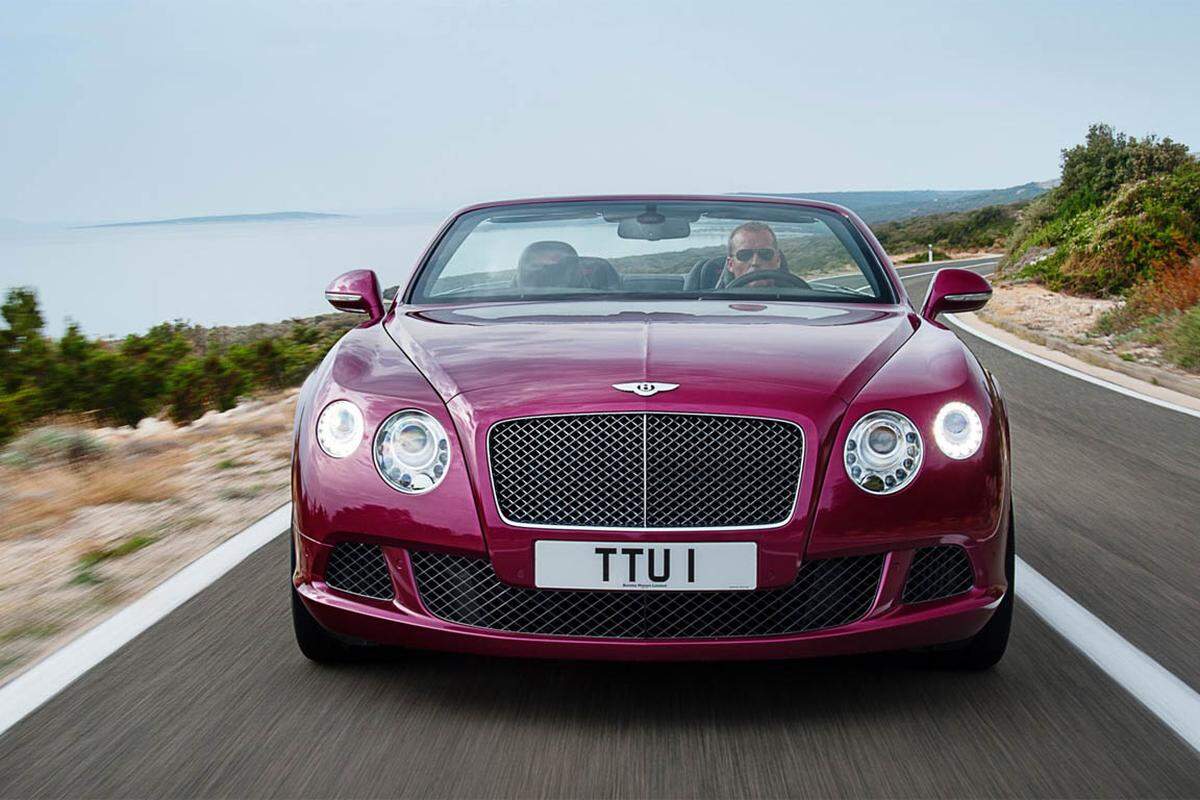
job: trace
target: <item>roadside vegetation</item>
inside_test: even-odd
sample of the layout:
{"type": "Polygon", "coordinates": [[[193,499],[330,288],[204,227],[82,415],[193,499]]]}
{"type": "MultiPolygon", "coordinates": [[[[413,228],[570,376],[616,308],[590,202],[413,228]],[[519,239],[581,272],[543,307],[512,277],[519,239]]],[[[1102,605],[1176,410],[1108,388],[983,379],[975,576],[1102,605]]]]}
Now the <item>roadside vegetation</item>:
{"type": "Polygon", "coordinates": [[[1097,124],[1090,127],[1085,142],[1063,151],[1061,184],[1031,203],[1011,235],[1000,273],[1009,278],[1034,280],[1055,291],[1091,297],[1119,297],[1122,301],[1098,319],[1093,333],[1158,347],[1167,359],[1185,370],[1200,371],[1200,164],[1183,143],[1151,135],[1140,139],[1117,132],[1109,125],[1097,124]]]}
{"type": "Polygon", "coordinates": [[[73,322],[60,339],[48,338],[35,291],[27,288],[9,289],[0,310],[5,327],[0,327],[0,445],[36,421],[65,416],[84,417],[99,424],[134,425],[147,416],[165,415],[177,423],[192,422],[209,410],[224,411],[236,405],[240,396],[298,385],[355,320],[341,314],[269,325],[209,329],[180,322],[163,323],[142,334],[132,334],[120,340],[89,339],[73,322]]]}
{"type": "Polygon", "coordinates": [[[1016,228],[1022,211],[1029,203],[1022,202],[1006,205],[994,205],[970,211],[945,213],[909,218],[873,226],[873,230],[880,242],[889,253],[902,253],[920,251],[909,258],[902,259],[903,263],[915,263],[925,260],[927,246],[933,245],[936,259],[950,252],[1001,250],[1005,248],[1008,238],[1016,228]]]}
{"type": "Polygon", "coordinates": [[[287,500],[296,389],[260,395],[225,413],[209,415],[183,427],[159,419],[136,427],[96,427],[87,420],[62,417],[24,432],[0,451],[0,559],[6,566],[6,580],[0,583],[0,682],[134,598],[287,500]]]}

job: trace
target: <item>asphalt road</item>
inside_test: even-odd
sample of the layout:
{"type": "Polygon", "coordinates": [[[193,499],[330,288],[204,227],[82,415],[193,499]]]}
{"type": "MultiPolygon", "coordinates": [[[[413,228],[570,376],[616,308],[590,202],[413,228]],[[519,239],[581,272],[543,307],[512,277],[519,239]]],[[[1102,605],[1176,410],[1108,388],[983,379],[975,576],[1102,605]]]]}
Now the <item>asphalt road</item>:
{"type": "MultiPolygon", "coordinates": [[[[245,796],[889,796],[1200,797],[1200,757],[1019,602],[1011,650],[998,668],[983,674],[933,673],[892,657],[761,664],[596,664],[498,660],[429,653],[392,654],[363,664],[321,669],[303,660],[291,642],[286,597],[287,549],[283,538],[261,550],[0,738],[0,796],[102,797],[245,796]]],[[[1004,387],[1012,416],[1018,551],[1033,567],[1193,688],[1200,688],[1200,586],[1196,510],[1200,503],[1200,421],[1095,387],[963,336],[1004,387]]],[[[929,278],[923,265],[904,270],[911,294],[922,298],[929,278]]]]}

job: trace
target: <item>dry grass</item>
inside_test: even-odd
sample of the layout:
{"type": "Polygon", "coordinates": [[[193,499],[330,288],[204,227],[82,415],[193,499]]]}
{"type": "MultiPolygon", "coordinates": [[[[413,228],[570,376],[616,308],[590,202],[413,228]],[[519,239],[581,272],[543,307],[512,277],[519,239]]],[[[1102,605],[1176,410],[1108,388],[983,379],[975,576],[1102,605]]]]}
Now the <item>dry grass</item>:
{"type": "Polygon", "coordinates": [[[82,467],[53,467],[29,471],[7,468],[0,471],[0,515],[5,521],[0,540],[17,538],[38,532],[63,521],[84,507],[126,502],[145,503],[172,499],[181,489],[178,475],[187,462],[187,452],[181,449],[172,450],[138,458],[117,456],[102,459],[82,467]]]}
{"type": "Polygon", "coordinates": [[[224,436],[250,436],[260,438],[274,437],[291,430],[293,422],[294,403],[282,404],[276,403],[258,408],[254,408],[252,412],[233,417],[225,422],[221,427],[221,431],[224,436]]]}
{"type": "Polygon", "coordinates": [[[114,607],[153,588],[165,578],[288,499],[288,458],[295,391],[259,399],[224,415],[214,415],[192,426],[149,425],[139,429],[89,429],[103,445],[85,459],[63,457],[64,440],[51,441],[40,450],[33,446],[0,462],[0,560],[6,567],[0,575],[0,682],[113,611],[114,607]]]}
{"type": "Polygon", "coordinates": [[[1166,311],[1187,310],[1200,303],[1200,258],[1194,258],[1189,263],[1173,269],[1165,270],[1158,274],[1153,281],[1147,281],[1135,287],[1130,294],[1129,306],[1144,315],[1166,311]]]}

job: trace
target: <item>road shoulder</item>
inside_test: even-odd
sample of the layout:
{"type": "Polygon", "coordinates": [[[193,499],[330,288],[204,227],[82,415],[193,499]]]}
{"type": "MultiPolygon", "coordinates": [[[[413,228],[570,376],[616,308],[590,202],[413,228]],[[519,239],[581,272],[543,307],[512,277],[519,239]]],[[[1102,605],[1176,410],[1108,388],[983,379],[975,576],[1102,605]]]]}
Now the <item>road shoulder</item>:
{"type": "MultiPolygon", "coordinates": [[[[1108,383],[1162,402],[1200,413],[1200,380],[1193,389],[1197,394],[1191,394],[1168,387],[1164,378],[1159,378],[1158,385],[1133,374],[1133,370],[1145,371],[1148,378],[1152,368],[1129,364],[1113,358],[1116,363],[1105,367],[1084,360],[1051,344],[1076,351],[1084,348],[1064,341],[1046,339],[1042,342],[1033,341],[985,321],[972,312],[948,318],[951,323],[1002,346],[1083,374],[1097,381],[1108,383]]],[[[1154,370],[1173,379],[1177,377],[1163,371],[1154,370]]],[[[1099,355],[1088,353],[1092,358],[1099,355]]]]}

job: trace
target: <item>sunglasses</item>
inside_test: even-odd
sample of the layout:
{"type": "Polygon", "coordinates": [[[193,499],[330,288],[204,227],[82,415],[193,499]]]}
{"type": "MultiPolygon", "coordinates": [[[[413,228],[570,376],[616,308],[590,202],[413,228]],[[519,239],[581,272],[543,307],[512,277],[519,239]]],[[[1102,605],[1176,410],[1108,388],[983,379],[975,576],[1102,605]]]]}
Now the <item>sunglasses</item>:
{"type": "Polygon", "coordinates": [[[735,252],[734,257],[740,262],[750,262],[757,253],[760,260],[767,261],[773,260],[776,256],[777,252],[775,248],[753,248],[749,249],[742,249],[735,252]]]}

